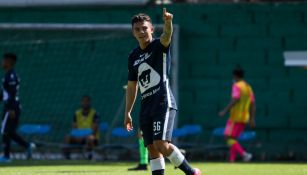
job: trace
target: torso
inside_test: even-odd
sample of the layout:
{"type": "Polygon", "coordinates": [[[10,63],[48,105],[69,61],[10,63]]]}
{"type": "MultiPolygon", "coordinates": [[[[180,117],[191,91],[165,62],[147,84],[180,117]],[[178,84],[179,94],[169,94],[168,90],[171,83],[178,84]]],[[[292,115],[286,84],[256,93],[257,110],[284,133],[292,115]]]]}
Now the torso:
{"type": "Polygon", "coordinates": [[[249,115],[249,110],[251,102],[252,90],[250,86],[247,82],[243,81],[241,81],[234,84],[240,88],[240,99],[232,108],[230,114],[230,119],[235,122],[243,123],[247,123],[249,121],[250,113],[249,115]]]}
{"type": "Polygon", "coordinates": [[[7,108],[14,109],[18,109],[20,108],[19,97],[19,86],[20,80],[18,76],[14,70],[11,70],[6,73],[4,78],[2,80],[2,86],[3,100],[5,109],[7,108]]]}
{"type": "Polygon", "coordinates": [[[129,57],[129,74],[133,74],[133,75],[138,83],[141,94],[141,116],[148,116],[160,113],[164,113],[169,108],[177,109],[176,103],[170,88],[169,81],[169,76],[168,76],[170,68],[171,60],[169,48],[166,48],[161,44],[159,39],[155,39],[143,50],[139,47],[133,50],[129,57]]]}

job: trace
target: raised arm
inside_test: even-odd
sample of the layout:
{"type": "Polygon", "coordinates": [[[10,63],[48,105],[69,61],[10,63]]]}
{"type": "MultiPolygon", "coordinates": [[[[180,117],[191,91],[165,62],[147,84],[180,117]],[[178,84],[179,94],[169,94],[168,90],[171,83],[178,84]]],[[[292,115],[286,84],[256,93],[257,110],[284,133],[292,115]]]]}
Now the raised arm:
{"type": "Polygon", "coordinates": [[[133,130],[133,126],[132,121],[131,112],[133,108],[137,95],[137,81],[128,81],[126,92],[126,101],[125,114],[124,125],[128,131],[132,131],[133,130]]]}
{"type": "Polygon", "coordinates": [[[171,42],[172,35],[173,31],[173,27],[172,23],[173,15],[171,13],[167,12],[166,8],[163,8],[163,17],[164,23],[163,32],[160,37],[160,41],[161,43],[164,47],[168,47],[171,42]]]}

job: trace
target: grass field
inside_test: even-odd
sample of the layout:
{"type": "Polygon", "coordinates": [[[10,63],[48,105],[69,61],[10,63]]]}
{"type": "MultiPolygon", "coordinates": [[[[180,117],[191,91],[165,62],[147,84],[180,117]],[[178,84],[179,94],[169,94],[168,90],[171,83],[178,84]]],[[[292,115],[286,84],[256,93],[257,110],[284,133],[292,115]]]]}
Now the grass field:
{"type": "MultiPolygon", "coordinates": [[[[151,175],[150,171],[136,172],[128,172],[127,168],[136,165],[132,163],[110,163],[99,162],[77,161],[15,161],[9,164],[0,164],[0,175],[151,175]]],[[[203,171],[203,175],[307,175],[307,164],[299,163],[295,164],[291,163],[238,163],[234,164],[222,163],[193,163],[193,166],[199,167],[203,171]]],[[[169,163],[167,165],[166,175],[184,175],[179,170],[175,170],[169,163]]]]}

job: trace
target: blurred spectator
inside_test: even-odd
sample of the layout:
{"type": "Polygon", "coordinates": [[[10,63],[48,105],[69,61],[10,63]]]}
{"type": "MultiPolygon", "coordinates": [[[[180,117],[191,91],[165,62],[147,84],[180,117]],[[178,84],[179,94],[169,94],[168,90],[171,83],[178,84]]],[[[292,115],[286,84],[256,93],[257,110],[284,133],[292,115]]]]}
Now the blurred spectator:
{"type": "MultiPolygon", "coordinates": [[[[92,151],[94,147],[98,145],[99,139],[98,124],[99,126],[99,117],[95,109],[91,107],[91,100],[89,96],[83,96],[81,103],[81,108],[76,111],[73,119],[72,128],[73,129],[70,135],[65,138],[65,143],[73,146],[74,145],[85,145],[87,150],[88,159],[92,159],[93,154],[92,151]],[[86,130],[91,132],[87,134],[83,134],[79,135],[73,134],[73,131],[79,131],[86,130]]],[[[65,158],[70,159],[70,152],[72,147],[65,147],[64,152],[65,158]]]]}
{"type": "Polygon", "coordinates": [[[2,138],[3,142],[4,156],[0,157],[0,163],[7,163],[11,161],[10,156],[11,148],[11,144],[12,140],[27,149],[27,157],[29,160],[32,156],[32,149],[36,147],[34,143],[30,143],[24,140],[17,132],[18,124],[20,120],[21,107],[19,98],[19,94],[20,80],[15,70],[15,65],[17,61],[17,57],[15,53],[4,53],[2,61],[2,67],[5,72],[5,74],[2,80],[2,98],[4,105],[3,104],[4,109],[3,110],[1,130],[2,138]]]}
{"type": "Polygon", "coordinates": [[[227,106],[218,114],[222,116],[229,112],[230,116],[227,122],[224,133],[229,149],[230,156],[229,159],[230,162],[234,162],[236,158],[237,154],[238,154],[242,157],[244,161],[250,161],[252,158],[252,154],[245,151],[238,141],[238,138],[242,132],[244,132],[245,127],[248,122],[253,129],[255,126],[255,110],[256,112],[254,94],[252,88],[244,79],[244,71],[239,67],[233,70],[233,80],[234,82],[232,88],[231,100],[227,106]]]}

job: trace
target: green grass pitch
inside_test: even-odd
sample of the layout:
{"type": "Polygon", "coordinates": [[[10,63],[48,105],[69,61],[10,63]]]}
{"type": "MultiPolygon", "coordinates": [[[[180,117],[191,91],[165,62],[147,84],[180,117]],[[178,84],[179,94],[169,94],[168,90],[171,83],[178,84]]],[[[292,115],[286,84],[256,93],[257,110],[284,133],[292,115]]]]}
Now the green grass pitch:
{"type": "MultiPolygon", "coordinates": [[[[0,164],[0,175],[151,175],[150,171],[134,172],[128,172],[126,169],[135,165],[135,163],[112,163],[81,161],[15,161],[9,164],[0,164]]],[[[233,164],[225,163],[193,163],[193,166],[198,167],[203,171],[202,175],[307,175],[307,164],[299,163],[237,163],[233,164]]],[[[178,170],[175,170],[169,163],[167,166],[166,175],[185,175],[178,170]]]]}

